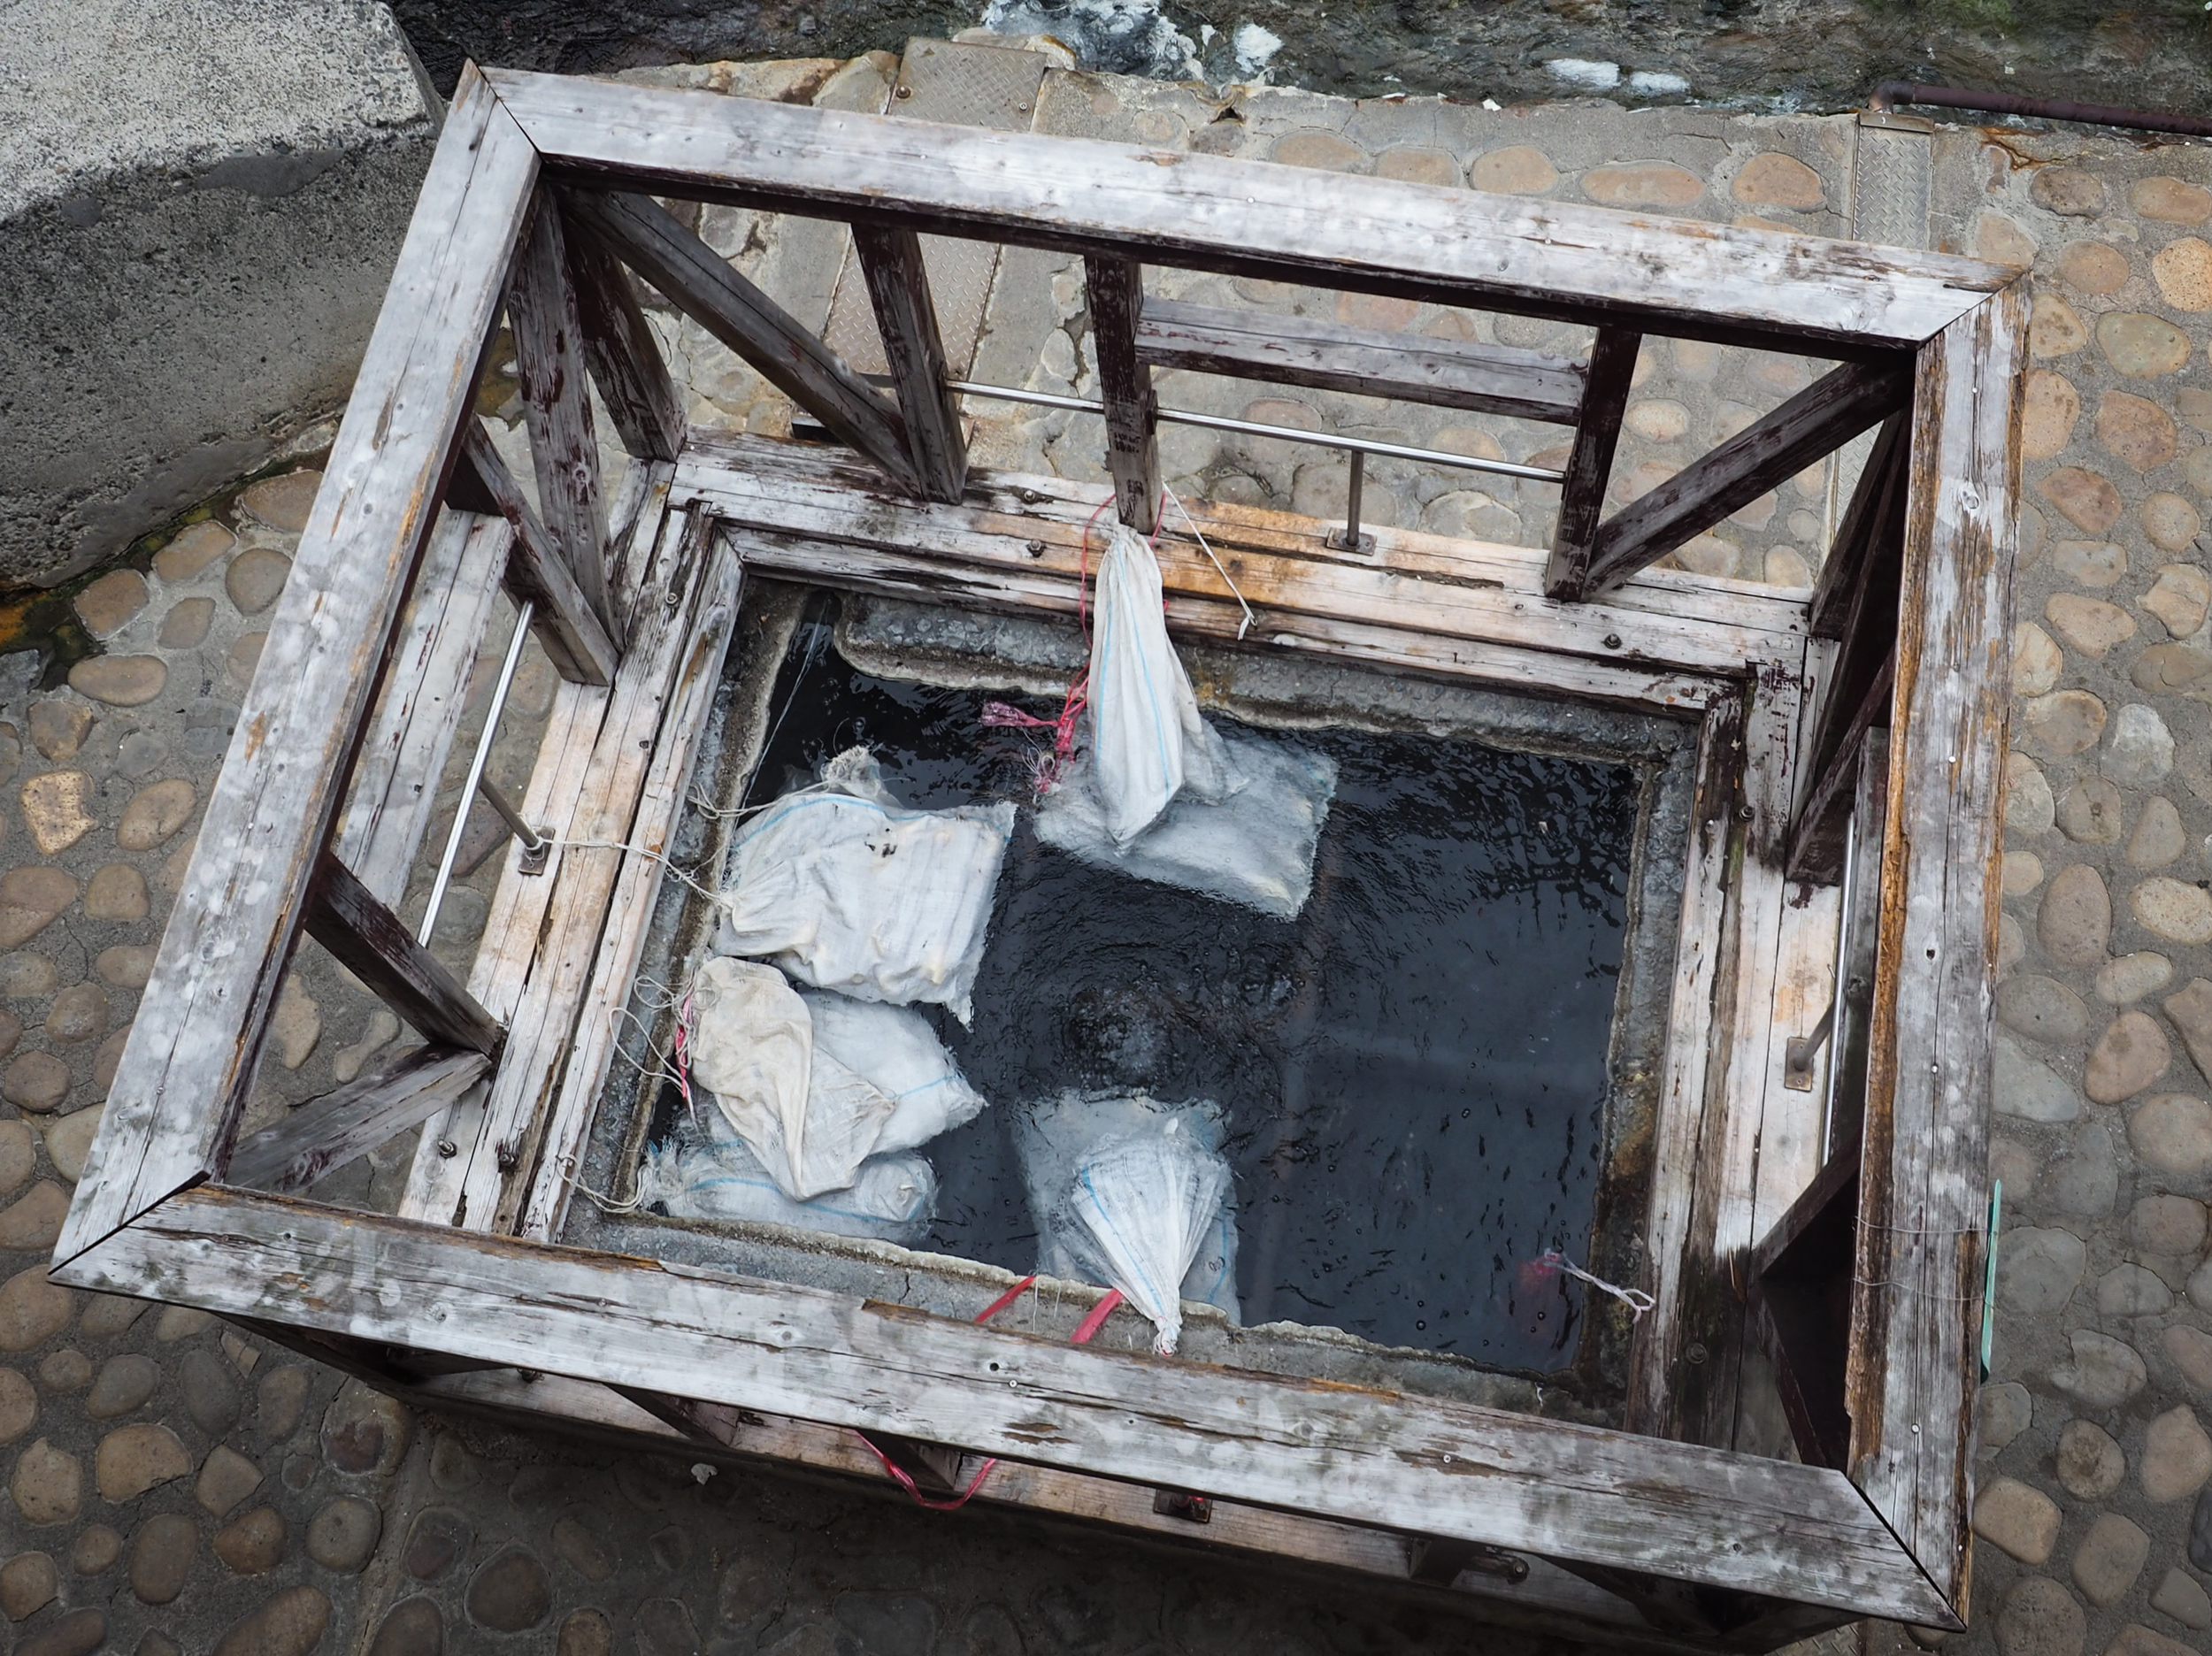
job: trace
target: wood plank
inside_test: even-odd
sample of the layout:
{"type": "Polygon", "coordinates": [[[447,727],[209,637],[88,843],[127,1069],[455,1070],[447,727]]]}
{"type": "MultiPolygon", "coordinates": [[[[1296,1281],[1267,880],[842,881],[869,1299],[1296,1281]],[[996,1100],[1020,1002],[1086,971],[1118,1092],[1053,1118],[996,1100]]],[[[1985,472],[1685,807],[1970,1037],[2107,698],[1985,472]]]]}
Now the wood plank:
{"type": "MultiPolygon", "coordinates": [[[[563,1376],[488,1369],[432,1378],[410,1389],[410,1395],[434,1409],[465,1411],[529,1428],[553,1426],[628,1448],[747,1467],[800,1468],[840,1476],[900,1499],[884,1483],[879,1467],[851,1431],[752,1409],[720,1411],[740,1422],[740,1429],[703,1457],[692,1425],[679,1426],[618,1389],[563,1376]]],[[[1204,1527],[1156,1511],[1152,1488],[1003,1459],[973,1499],[975,1504],[1075,1519],[1174,1544],[1277,1565],[1286,1560],[1320,1566],[1350,1579],[1398,1583],[1405,1577],[1409,1542],[1391,1531],[1215,1499],[1204,1527]]],[[[1557,1636],[1582,1629],[1608,1641],[1606,1648],[1672,1656],[1706,1650],[1653,1629],[1624,1602],[1540,1559],[1530,1558],[1528,1580],[1516,1584],[1471,1571],[1448,1584],[1449,1598],[1432,1588],[1420,1600],[1442,1607],[1463,1606],[1557,1636]]]]}
{"type": "Polygon", "coordinates": [[[550,164],[575,178],[626,177],[633,187],[814,215],[910,223],[914,228],[1170,264],[1723,341],[1816,341],[1836,348],[1913,346],[1948,325],[2014,276],[2009,269],[1947,256],[1413,183],[1081,139],[1001,133],[781,104],[576,78],[494,70],[494,83],[550,164]]]}
{"type": "Polygon", "coordinates": [[[514,531],[504,574],[508,588],[517,599],[534,604],[533,628],[553,665],[564,679],[597,685],[609,683],[620,654],[619,630],[610,609],[594,609],[479,420],[472,418],[465,425],[448,496],[456,506],[503,517],[514,531]]]}
{"type": "Polygon", "coordinates": [[[1813,636],[1839,640],[1844,637],[1850,610],[1856,599],[1877,525],[1886,525],[1901,542],[1903,499],[1909,473],[1911,413],[1909,408],[1892,414],[1884,421],[1870,448],[1817,577],[1808,616],[1813,636]]]}
{"type": "Polygon", "coordinates": [[[1788,1085],[1788,1053],[1793,1041],[1811,1035],[1833,1004],[1841,893],[1832,886],[1809,888],[1792,881],[1782,906],[1772,986],[1770,1046],[1762,1074],[1751,1080],[1763,1092],[1750,1226],[1753,1235],[1763,1234],[1811,1183],[1823,1166],[1827,1070],[1833,1046],[1824,1044],[1814,1056],[1809,1088],[1788,1085]]]}
{"type": "Polygon", "coordinates": [[[436,810],[438,786],[465,706],[469,678],[499,590],[513,533],[505,520],[448,508],[441,517],[408,599],[398,639],[386,664],[374,718],[355,765],[346,807],[335,830],[332,851],[379,901],[394,907],[403,899],[415,858],[436,810]]]}
{"type": "Polygon", "coordinates": [[[304,1192],[326,1174],[372,1150],[445,1107],[488,1075],[490,1062],[479,1052],[428,1045],[415,1047],[390,1064],[296,1108],[282,1121],[238,1144],[219,1182],[279,1194],[304,1192]]]}
{"type": "Polygon", "coordinates": [[[1640,334],[1622,328],[1603,328],[1597,334],[1586,369],[1586,388],[1579,410],[1578,433],[1561,485],[1562,494],[1544,584],[1547,595],[1563,601],[1578,601],[1586,595],[1594,539],[1602,513],[1623,416],[1641,343],[1640,334]]]}
{"type": "MultiPolygon", "coordinates": [[[[1587,605],[1559,604],[1541,594],[1542,555],[1532,549],[1469,542],[1379,527],[1372,556],[1347,556],[1326,547],[1331,524],[1279,513],[1194,503],[1190,510],[1207,540],[1267,627],[1297,615],[1419,628],[1442,636],[1560,651],[1615,664],[1741,674],[1747,661],[1802,653],[1802,603],[1760,588],[1675,587],[1666,571],[1587,605]]],[[[1102,492],[1096,486],[978,470],[963,506],[905,506],[858,486],[856,469],[830,470],[791,445],[757,438],[724,449],[725,464],[688,462],[679,470],[679,499],[703,499],[731,524],[879,556],[991,570],[1005,579],[1045,582],[1064,592],[1070,610],[1102,492]]],[[[1156,544],[1168,594],[1230,600],[1222,574],[1175,513],[1156,544]]]]}
{"type": "Polygon", "coordinates": [[[576,190],[563,196],[579,222],[595,234],[672,303],[818,420],[840,441],[870,460],[907,494],[921,493],[902,415],[814,335],[649,196],[614,191],[576,190]]]}
{"type": "Polygon", "coordinates": [[[1870,1050],[1862,1198],[1870,1223],[1861,1230],[1850,1382],[1854,1478],[1951,1603],[1963,1602],[1973,1484],[1970,1409],[1983,1304],[1991,1041],[2014,545],[2020,468],[2018,409],[2029,301],[2023,281],[1947,330],[1920,353],[1881,879],[1881,926],[1870,1050]]]}
{"type": "Polygon", "coordinates": [[[71,1284],[169,1299],[230,1315],[280,1315],[314,1328],[543,1371],[967,1446],[974,1451],[1346,1521],[1394,1526],[1415,1514],[1424,1533],[1764,1593],[1786,1582],[1798,1600],[1940,1627],[1959,1624],[1841,1474],[1439,1399],[1240,1372],[1178,1360],[1068,1345],[820,1290],[504,1239],[244,1192],[188,1190],[64,1271],[71,1284]]]}
{"type": "Polygon", "coordinates": [[[340,861],[327,854],[320,860],[308,893],[305,927],[319,943],[401,1017],[429,1039],[497,1058],[506,1032],[384,903],[379,901],[340,861]]]}
{"type": "Polygon", "coordinates": [[[1628,572],[1669,553],[1904,405],[1911,391],[1911,372],[1901,364],[1850,364],[1835,369],[1759,420],[1617,512],[1596,530],[1578,596],[1602,590],[1628,572]]]}
{"type": "Polygon", "coordinates": [[[611,900],[604,929],[557,1095],[550,1108],[516,1234],[549,1240],[560,1233],[572,1189],[569,1181],[602,1093],[615,1044],[618,1010],[628,1004],[666,870],[662,857],[676,832],[735,625],[742,548],[733,543],[726,565],[713,572],[721,586],[702,599],[705,606],[674,684],[626,842],[636,849],[624,854],[611,900]]]}
{"type": "Polygon", "coordinates": [[[1656,1112],[1646,1234],[1653,1310],[1640,1321],[1632,1353],[1624,1420],[1629,1430],[1648,1435],[1664,1434],[1685,1339],[1679,1336],[1689,1261],[1687,1252],[1696,1198],[1700,1138],[1713,1056],[1711,1038],[1724,949],[1723,924],[1730,899],[1727,884],[1735,838],[1734,814],[1743,760],[1745,699],[1740,689],[1707,707],[1700,732],[1666,1045],[1664,1081],[1656,1112]]]}
{"type": "Polygon", "coordinates": [[[472,68],[459,84],[251,685],[106,1104],[104,1120],[58,1244],[67,1258],[207,1173],[243,1107],[318,855],[326,843],[405,590],[431,528],[449,455],[496,318],[512,246],[525,220],[539,165],[534,149],[472,68]]]}
{"type": "MultiPolygon", "coordinates": [[[[496,1018],[511,1024],[523,998],[558,882],[564,853],[557,847],[545,871],[524,874],[518,846],[509,844],[468,982],[469,990],[496,1018]]],[[[563,683],[557,691],[521,808],[528,820],[544,824],[552,840],[583,837],[571,832],[588,791],[589,768],[612,698],[612,687],[563,683]]],[[[469,1163],[458,1148],[480,1143],[488,1100],[472,1093],[462,1098],[421,1137],[397,1210],[403,1215],[447,1224],[459,1206],[469,1163]],[[455,1147],[451,1155],[440,1154],[446,1143],[455,1147]]],[[[638,592],[664,556],[664,541],[680,532],[680,519],[667,511],[669,467],[640,464],[648,477],[627,547],[616,569],[622,580],[614,595],[626,601],[638,592]]]]}
{"type": "Polygon", "coordinates": [[[516,1218],[573,1047],[613,891],[630,845],[643,786],[682,667],[719,655],[733,613],[735,561],[701,523],[688,532],[677,516],[643,578],[646,590],[679,594],[680,605],[643,604],[632,651],[596,717],[578,722],[562,751],[541,749],[541,761],[578,778],[549,802],[557,862],[532,884],[537,900],[487,928],[476,970],[499,971],[511,992],[509,1048],[479,1121],[464,1124],[458,1109],[441,1136],[461,1146],[452,1159],[419,1151],[408,1202],[424,1201],[426,1217],[472,1229],[507,1228],[516,1218]],[[535,920],[526,932],[513,923],[526,913],[535,920]]]}
{"type": "Polygon", "coordinates": [[[926,498],[947,503],[960,501],[969,464],[960,411],[946,384],[950,376],[918,237],[910,228],[854,226],[854,249],[869,292],[880,339],[905,424],[914,468],[926,498]]]}
{"type": "Polygon", "coordinates": [[[598,238],[579,224],[564,224],[568,283],[574,297],[584,355],[593,380],[627,451],[639,460],[671,462],[681,452],[686,429],[684,402],[667,369],[656,336],[619,260],[598,238]]]}
{"type": "Polygon", "coordinates": [[[1144,301],[1141,264],[1125,256],[1087,256],[1084,264],[1089,316],[1107,436],[1106,464],[1114,481],[1117,512],[1123,523],[1146,535],[1154,532],[1164,501],[1156,440],[1158,412],[1149,367],[1140,358],[1136,342],[1138,321],[1144,301]]]}
{"type": "Polygon", "coordinates": [[[626,1002],[633,978],[627,970],[593,994],[595,968],[626,960],[633,969],[643,945],[641,919],[634,935],[608,938],[612,901],[625,865],[639,859],[638,816],[659,742],[680,748],[696,741],[696,732],[677,738],[666,717],[679,702],[701,703],[685,694],[722,656],[734,623],[738,560],[703,518],[676,540],[654,589],[680,596],[680,608],[658,605],[639,623],[636,671],[619,678],[588,770],[592,783],[565,835],[580,843],[565,848],[529,981],[511,1022],[514,1038],[486,1106],[486,1121],[463,1176],[459,1224],[511,1232],[530,1189],[545,1137],[558,1114],[565,1131],[587,1130],[589,1103],[580,1095],[562,1115],[563,1080],[583,1043],[587,1064],[603,1068],[616,1008],[626,1002]],[[579,1024],[588,1009],[602,1012],[602,1029],[587,1032],[579,1024]]]}
{"type": "Polygon", "coordinates": [[[1826,1154],[1832,1157],[1861,1141],[1867,1088],[1869,1048],[1880,921],[1880,879],[1888,788],[1888,732],[1878,728],[1866,733],[1858,763],[1841,897],[1844,922],[1847,931],[1840,954],[1843,992],[1839,1005],[1831,1059],[1826,1154]]]}
{"type": "Polygon", "coordinates": [[[598,443],[588,391],[576,296],[568,280],[565,242],[557,198],[542,193],[519,254],[508,296],[508,315],[537,486],[540,518],[590,612],[608,617],[606,567],[607,518],[599,471],[598,443]]]}
{"type": "Polygon", "coordinates": [[[1767,1081],[1779,1062],[1773,1028],[1775,980],[1787,893],[1781,864],[1800,723],[1801,681],[1794,667],[1769,663],[1755,676],[1744,722],[1742,770],[1734,810],[1737,830],[1716,990],[1713,1060],[1708,1062],[1678,1323],[1667,1332],[1674,1350],[1658,1354],[1674,1380],[1664,1428],[1669,1435],[1721,1446],[1733,1443],[1744,1325],[1740,1286],[1741,1258],[1755,1240],[1757,1169],[1767,1081]]]}
{"type": "Polygon", "coordinates": [[[1537,351],[1364,329],[1264,311],[1188,303],[1147,296],[1138,323],[1135,349],[1140,360],[1154,367],[1187,370],[1566,425],[1577,424],[1582,405],[1586,370],[1579,364],[1537,351]]]}

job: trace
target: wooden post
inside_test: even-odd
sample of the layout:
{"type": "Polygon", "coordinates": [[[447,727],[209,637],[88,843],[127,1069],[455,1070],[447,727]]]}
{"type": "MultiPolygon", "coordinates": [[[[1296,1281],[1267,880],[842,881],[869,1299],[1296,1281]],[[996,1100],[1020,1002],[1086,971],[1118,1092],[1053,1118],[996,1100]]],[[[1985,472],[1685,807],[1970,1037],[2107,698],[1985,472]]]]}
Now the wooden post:
{"type": "Polygon", "coordinates": [[[1681,545],[1906,403],[1911,393],[1910,371],[1901,364],[1845,364],[1622,510],[1596,530],[1580,584],[1555,591],[1554,596],[1578,599],[1604,589],[1681,545]]]}
{"type": "Polygon", "coordinates": [[[320,862],[311,891],[305,926],[317,941],[407,1022],[427,1037],[497,1058],[506,1032],[384,904],[377,901],[343,864],[327,855],[320,862]]]}
{"type": "Polygon", "coordinates": [[[1881,923],[1869,1063],[1852,1356],[1849,1376],[1852,1476],[1942,1594],[1958,1604],[1965,1585],[1972,1477],[1970,1406],[1982,1317],[1988,1176],[1985,1152],[2008,676],[2012,564],[2020,458],[2016,415],[2026,338],[2029,285],[2022,280],[1943,331],[1919,353],[1880,894],[1881,923]]]}
{"type": "Polygon", "coordinates": [[[1566,470],[1545,583],[1547,595],[1564,601],[1578,601],[1585,595],[1593,539],[1601,515],[1622,418],[1642,339],[1640,334],[1621,328],[1601,327],[1595,337],[1586,372],[1586,387],[1579,407],[1577,435],[1566,470]]]}
{"type": "Polygon", "coordinates": [[[568,283],[573,295],[585,356],[601,396],[630,455],[640,460],[672,462],[680,452],[687,426],[681,395],[672,382],[649,323],[637,300],[620,262],[596,236],[577,223],[564,225],[568,283]]]}
{"type": "Polygon", "coordinates": [[[1143,534],[1152,533],[1163,498],[1156,440],[1157,407],[1149,368],[1138,357],[1136,334],[1143,299],[1141,265],[1134,258],[1087,255],[1084,263],[1101,397],[1105,408],[1109,467],[1114,484],[1120,521],[1143,534]]]}
{"type": "Polygon", "coordinates": [[[304,1192],[326,1174],[377,1146],[448,1105],[487,1075],[490,1062],[480,1053],[440,1046],[414,1046],[393,1062],[292,1112],[284,1120],[236,1146],[223,1175],[224,1183],[277,1194],[304,1192]]]}
{"type": "Polygon", "coordinates": [[[588,392],[576,297],[569,280],[560,210],[551,192],[541,192],[509,291],[508,311],[537,482],[539,514],[591,612],[608,617],[606,566],[607,518],[599,472],[598,445],[588,392]]]}
{"type": "Polygon", "coordinates": [[[449,499],[462,509],[504,517],[514,531],[505,565],[505,583],[516,598],[534,603],[533,627],[557,671],[570,681],[597,685],[610,683],[619,658],[615,618],[602,591],[600,610],[590,605],[552,540],[478,419],[472,418],[465,425],[449,490],[449,499]]]}
{"type": "Polygon", "coordinates": [[[949,375],[918,236],[910,228],[881,228],[857,223],[853,227],[854,245],[868,288],[879,329],[904,418],[913,461],[926,498],[955,504],[961,499],[967,470],[966,447],[958,407],[947,385],[949,375]]]}
{"type": "Polygon", "coordinates": [[[667,297],[843,441],[874,463],[910,494],[922,493],[901,415],[810,332],[648,196],[577,190],[565,196],[572,211],[667,297]]]}
{"type": "Polygon", "coordinates": [[[106,1103],[104,1123],[65,1225],[57,1257],[69,1259],[208,1173],[244,1107],[265,1028],[301,918],[305,893],[336,810],[404,593],[435,518],[441,487],[504,291],[510,253],[526,214],[538,170],[537,152],[472,67],[462,75],[380,313],[237,724],[232,752],[214,786],[186,876],[106,1103]]]}

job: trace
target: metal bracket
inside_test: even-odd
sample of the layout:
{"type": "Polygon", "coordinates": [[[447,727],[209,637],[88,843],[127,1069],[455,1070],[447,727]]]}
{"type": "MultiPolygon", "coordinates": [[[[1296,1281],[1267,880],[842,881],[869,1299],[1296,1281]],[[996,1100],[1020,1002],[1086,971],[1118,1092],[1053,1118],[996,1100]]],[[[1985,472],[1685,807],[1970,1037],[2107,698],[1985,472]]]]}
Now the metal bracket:
{"type": "Polygon", "coordinates": [[[1209,1524],[1213,1514],[1210,1497],[1187,1491],[1162,1488],[1156,1491],[1153,1505],[1154,1513],[1176,1517],[1197,1524],[1209,1524]]]}
{"type": "Polygon", "coordinates": [[[1788,1090],[1809,1092],[1813,1090],[1815,1061],[1821,1048],[1827,1044],[1832,1031],[1835,1016],[1835,1002],[1833,998],[1813,1030],[1806,1035],[1792,1038],[1786,1042],[1785,1053],[1784,1085],[1788,1090]]]}

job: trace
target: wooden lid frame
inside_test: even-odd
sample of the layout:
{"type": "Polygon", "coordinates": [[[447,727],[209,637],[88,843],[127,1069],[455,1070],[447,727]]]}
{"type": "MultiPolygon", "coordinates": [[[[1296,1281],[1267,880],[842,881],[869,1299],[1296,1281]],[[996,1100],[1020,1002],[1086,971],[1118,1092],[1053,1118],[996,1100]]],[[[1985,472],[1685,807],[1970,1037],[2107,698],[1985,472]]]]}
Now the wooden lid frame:
{"type": "MultiPolygon", "coordinates": [[[[1436,1537],[1431,1564],[1472,1543],[1563,1565],[1522,1602],[1652,1648],[1761,1649],[1857,1614],[1957,1628],[1968,1590],[1972,1390],[1983,1315],[1989,1046],[2026,278],[1970,260],[1261,164],[471,66],[464,74],[54,1257],[57,1281],[207,1307],[403,1391],[838,1468],[847,1427],[1006,1457],[1005,1500],[1115,1518],[1113,1491],[1195,1490],[1249,1517],[1248,1549],[1351,1561],[1379,1533],[1436,1537]],[[401,693],[472,658],[498,581],[526,598],[565,683],[529,806],[565,840],[664,844],[748,568],[986,604],[1072,607],[1075,548],[1097,488],[969,472],[913,238],[926,231],[1076,251],[1087,258],[1121,510],[1141,520],[1153,492],[1140,261],[1596,324],[1560,540],[1550,556],[1389,531],[1371,564],[1326,555],[1320,525],[1219,507],[1201,514],[1250,576],[1256,644],[1685,712],[1705,724],[1676,1020],[1710,1039],[1676,1042],[1655,1155],[1650,1281],[1628,1432],[1047,1341],[809,1289],[557,1246],[571,1146],[588,1118],[661,865],[619,850],[558,849],[555,877],[504,878],[474,974],[457,983],[391,916],[428,816],[394,780],[436,773],[453,734],[401,693]],[[1795,1464],[1709,1446],[1711,1405],[1681,1380],[1703,1303],[1742,1294],[1761,1236],[1724,1167],[1754,1165],[1782,1045],[1770,984],[1792,873],[1832,879],[1857,791],[1879,881],[1842,1467],[1795,1464]],[[1609,524],[1596,521],[1628,371],[1644,332],[1836,357],[1837,372],[1609,524]],[[305,927],[433,1042],[417,1060],[297,1112],[284,1144],[233,1145],[286,966],[305,927]],[[682,230],[646,190],[849,221],[899,385],[889,401],[682,230]],[[1884,433],[1813,598],[1640,568],[1870,422],[1884,433]],[[621,264],[743,352],[859,457],[690,433],[621,264]],[[274,1193],[428,1116],[407,1217],[357,1213],[274,1193]],[[469,410],[503,307],[519,357],[542,510],[534,512],[469,410]],[[624,500],[601,498],[585,371],[638,461],[624,500]],[[1864,732],[1887,717],[1887,788],[1860,786],[1864,732]]],[[[1161,543],[1179,631],[1235,633],[1219,577],[1171,535],[1161,543]]],[[[1806,1185],[1820,1152],[1769,1144],[1806,1185]]]]}

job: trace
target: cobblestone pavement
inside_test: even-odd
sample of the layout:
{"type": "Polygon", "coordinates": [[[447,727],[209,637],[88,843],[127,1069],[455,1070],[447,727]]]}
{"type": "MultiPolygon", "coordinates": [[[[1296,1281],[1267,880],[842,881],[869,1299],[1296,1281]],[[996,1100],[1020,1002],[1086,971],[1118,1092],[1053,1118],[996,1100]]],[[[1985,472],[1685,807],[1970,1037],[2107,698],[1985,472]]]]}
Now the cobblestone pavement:
{"type": "MultiPolygon", "coordinates": [[[[42,1269],[317,477],[308,464],[222,495],[112,571],[0,620],[0,1614],[18,1656],[133,1652],[1376,1652],[1550,1648],[1548,1639],[1472,1629],[1448,1609],[984,1512],[927,1514],[863,1489],[689,1466],[424,1416],[204,1316],[50,1287],[42,1269]]],[[[1875,134],[1841,119],[1772,120],[1583,105],[1500,111],[1272,92],[1238,98],[1056,72],[1037,97],[1040,125],[1336,168],[1844,234],[1868,229],[2036,265],[2039,283],[2029,390],[1993,1169],[2006,1192],[1993,1379],[1983,1393],[1974,1628],[1942,1647],[2004,1656],[2164,1656],[2212,1644],[2212,1263],[2207,1263],[2212,1143],[2212,593],[2201,517],[2212,497],[2212,162],[2203,150],[2056,134],[1875,134]]],[[[1647,351],[1618,476],[1642,488],[1803,382],[1804,364],[1672,345],[1647,351]]],[[[349,1077],[401,1031],[311,948],[287,982],[250,1126],[349,1077]]],[[[1061,390],[1087,385],[1079,288],[1048,255],[1010,253],[973,357],[976,376],[1061,390]]],[[[1537,428],[1380,412],[1354,398],[1261,395],[1168,375],[1164,402],[1528,459],[1556,439],[1537,428]]],[[[1842,479],[1820,468],[1684,550],[1694,567],[1797,585],[1816,562],[1842,479]]],[[[1178,491],[1334,510],[1341,462],[1184,431],[1165,444],[1178,491]]],[[[1374,518],[1537,543],[1548,532],[1542,492],[1378,468],[1368,494],[1374,518]]],[[[701,228],[818,326],[829,317],[840,245],[806,230],[710,209],[701,228]]],[[[897,66],[885,58],[663,72],[724,90],[868,105],[897,66]]],[[[788,411],[716,348],[664,317],[702,419],[787,428],[788,411]]],[[[980,460],[1092,475],[1099,433],[1082,416],[989,420],[980,460]]],[[[1359,299],[1345,320],[1576,348],[1570,331],[1359,299]]],[[[495,828],[472,817],[464,886],[444,911],[435,947],[463,960],[483,918],[495,828]]],[[[552,686],[534,648],[493,762],[519,786],[552,686]]],[[[403,1142],[333,1176],[323,1195],[382,1207],[411,1148],[403,1142]]],[[[1295,309],[1299,292],[1206,279],[1180,291],[1295,309]]],[[[1867,1628],[1868,1648],[1903,1647],[1901,1629],[1867,1628]]]]}

